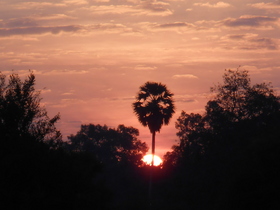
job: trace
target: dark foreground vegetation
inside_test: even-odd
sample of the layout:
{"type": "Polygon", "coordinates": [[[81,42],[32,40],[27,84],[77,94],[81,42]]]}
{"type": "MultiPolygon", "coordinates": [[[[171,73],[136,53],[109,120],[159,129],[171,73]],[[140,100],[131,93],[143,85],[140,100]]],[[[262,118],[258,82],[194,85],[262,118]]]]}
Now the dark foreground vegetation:
{"type": "Polygon", "coordinates": [[[235,71],[227,70],[223,76],[224,82],[212,88],[213,98],[207,103],[204,114],[182,112],[176,123],[179,144],[173,146],[172,151],[167,153],[164,158],[164,164],[160,167],[145,166],[141,161],[142,157],[148,150],[147,145],[138,139],[139,132],[136,128],[120,125],[116,128],[110,128],[105,125],[81,125],[81,129],[74,135],[69,136],[67,142],[63,142],[60,133],[55,126],[60,116],[48,117],[46,110],[40,106],[40,94],[34,88],[35,78],[32,72],[23,82],[15,73],[7,80],[0,72],[0,196],[1,206],[7,206],[7,209],[25,209],[30,208],[49,209],[191,209],[279,209],[280,173],[280,100],[269,83],[251,85],[247,71],[235,71]],[[151,168],[152,172],[152,203],[148,195],[151,168]]]}

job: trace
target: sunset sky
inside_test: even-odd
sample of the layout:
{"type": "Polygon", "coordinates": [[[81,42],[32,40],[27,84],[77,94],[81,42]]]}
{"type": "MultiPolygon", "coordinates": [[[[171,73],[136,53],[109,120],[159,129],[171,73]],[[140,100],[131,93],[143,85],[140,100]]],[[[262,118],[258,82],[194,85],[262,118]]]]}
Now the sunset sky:
{"type": "Polygon", "coordinates": [[[17,73],[21,75],[27,75],[29,69],[33,71],[37,79],[37,89],[42,89],[42,101],[51,117],[60,111],[61,119],[58,125],[65,139],[79,130],[81,124],[92,123],[115,127],[120,124],[136,127],[140,130],[140,139],[151,145],[151,136],[148,129],[141,126],[132,110],[132,104],[139,89],[147,80],[165,83],[169,90],[174,93],[176,112],[169,126],[163,126],[161,132],[156,138],[156,154],[162,157],[176,142],[175,122],[183,109],[188,113],[203,113],[206,103],[209,99],[210,87],[221,81],[225,69],[235,69],[239,66],[249,71],[253,83],[271,82],[276,90],[280,90],[280,0],[229,0],[225,1],[203,0],[75,0],[23,0],[0,0],[0,71],[5,74],[17,73]]]}

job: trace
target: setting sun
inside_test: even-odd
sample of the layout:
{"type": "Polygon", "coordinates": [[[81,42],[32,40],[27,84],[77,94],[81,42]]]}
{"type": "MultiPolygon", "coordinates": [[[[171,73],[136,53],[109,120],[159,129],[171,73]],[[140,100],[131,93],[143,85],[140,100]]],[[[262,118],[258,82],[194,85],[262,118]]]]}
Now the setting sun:
{"type": "MultiPolygon", "coordinates": [[[[147,154],[149,155],[145,155],[142,160],[148,165],[151,165],[152,161],[152,154],[147,154]]],[[[163,161],[162,160],[159,156],[155,155],[154,156],[154,166],[160,166],[158,165],[162,164],[163,161]]]]}

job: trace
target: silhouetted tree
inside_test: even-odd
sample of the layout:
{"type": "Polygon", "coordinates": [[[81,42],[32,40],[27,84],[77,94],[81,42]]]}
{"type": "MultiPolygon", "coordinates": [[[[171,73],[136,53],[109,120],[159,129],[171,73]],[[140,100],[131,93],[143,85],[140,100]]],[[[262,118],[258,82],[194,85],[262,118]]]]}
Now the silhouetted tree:
{"type": "Polygon", "coordinates": [[[127,127],[123,125],[119,125],[117,129],[111,128],[105,125],[104,126],[91,124],[86,125],[81,125],[81,130],[75,135],[71,135],[67,138],[71,141],[68,146],[70,150],[79,152],[84,151],[89,152],[95,155],[98,160],[106,165],[127,164],[131,164],[139,166],[142,164],[142,158],[148,150],[146,143],[140,141],[137,137],[139,135],[139,131],[135,128],[131,127],[127,127]]]}
{"type": "Polygon", "coordinates": [[[62,147],[61,136],[60,132],[56,129],[55,124],[59,119],[59,114],[50,119],[44,107],[40,106],[41,99],[40,92],[35,90],[35,75],[31,72],[26,79],[22,81],[18,74],[11,74],[7,83],[6,76],[0,73],[0,178],[0,199],[1,205],[9,209],[28,209],[32,208],[39,209],[63,208],[72,209],[76,209],[80,208],[85,209],[91,208],[100,209],[106,209],[111,198],[110,193],[101,183],[94,183],[93,180],[101,170],[101,166],[93,155],[85,153],[77,153],[65,151],[62,147]]]}
{"type": "Polygon", "coordinates": [[[183,160],[194,161],[198,158],[204,153],[208,143],[209,139],[209,135],[211,132],[209,125],[205,117],[199,114],[193,114],[195,113],[188,114],[182,110],[181,114],[175,123],[175,127],[178,129],[177,135],[179,139],[179,144],[172,147],[172,152],[168,152],[164,157],[165,164],[171,165],[175,166],[178,163],[183,160]]]}
{"type": "Polygon", "coordinates": [[[136,102],[133,103],[133,109],[135,114],[136,114],[139,121],[143,126],[148,126],[150,131],[152,134],[152,153],[153,157],[152,162],[152,167],[154,163],[155,145],[155,136],[156,132],[160,132],[160,130],[163,124],[168,125],[170,120],[172,116],[175,112],[175,108],[173,100],[173,94],[167,89],[166,85],[160,83],[152,82],[147,82],[142,86],[141,85],[140,90],[136,97],[136,102]]]}
{"type": "MultiPolygon", "coordinates": [[[[238,69],[235,71],[227,69],[223,77],[224,80],[224,84],[219,84],[211,89],[212,92],[217,93],[213,100],[211,100],[207,103],[206,110],[207,118],[210,125],[213,129],[217,130],[221,127],[231,129],[235,124],[244,121],[253,120],[262,119],[278,115],[279,113],[279,97],[275,95],[275,93],[271,85],[266,83],[257,84],[252,86],[249,78],[248,71],[244,70],[242,71],[238,69]]],[[[265,122],[268,123],[268,120],[265,122]]]]}
{"type": "MultiPolygon", "coordinates": [[[[248,71],[236,69],[236,71],[230,70],[226,70],[223,76],[224,83],[217,85],[210,90],[216,94],[213,99],[208,102],[206,106],[206,113],[202,115],[198,114],[188,114],[183,111],[174,126],[178,129],[177,137],[178,136],[181,143],[177,146],[172,147],[177,154],[180,151],[181,155],[188,153],[188,157],[196,151],[199,153],[204,153],[206,147],[210,144],[216,145],[221,143],[220,140],[225,144],[230,143],[229,139],[243,139],[245,136],[248,140],[254,134],[265,130],[274,128],[280,125],[280,98],[276,96],[271,84],[261,83],[252,86],[249,78],[248,71]]],[[[173,156],[170,153],[169,157],[173,156]]]]}
{"type": "Polygon", "coordinates": [[[40,106],[40,92],[35,90],[35,75],[31,72],[23,82],[17,74],[10,75],[7,85],[5,79],[6,76],[0,73],[0,130],[2,143],[15,142],[19,143],[22,139],[32,139],[38,142],[48,142],[52,147],[56,147],[61,141],[61,133],[56,129],[55,124],[60,118],[58,114],[52,118],[48,118],[47,112],[44,108],[40,106]]]}
{"type": "Polygon", "coordinates": [[[143,200],[143,190],[146,186],[140,174],[143,164],[142,159],[148,149],[147,144],[138,139],[139,133],[138,129],[128,126],[120,125],[116,128],[111,128],[105,125],[95,124],[88,124],[86,125],[81,125],[81,128],[76,135],[71,135],[68,137],[69,141],[66,146],[71,151],[75,153],[87,153],[93,155],[102,167],[102,171],[98,174],[96,179],[99,183],[103,183],[110,191],[113,197],[111,204],[113,209],[129,209],[133,208],[143,209],[146,204],[143,200]]]}
{"type": "Polygon", "coordinates": [[[150,131],[152,134],[152,159],[150,179],[149,188],[149,193],[150,205],[151,207],[153,202],[152,199],[152,194],[153,172],[154,163],[155,147],[155,138],[156,132],[160,132],[160,130],[163,124],[168,125],[171,118],[175,111],[175,108],[173,98],[173,94],[167,89],[166,85],[160,83],[152,82],[146,82],[144,85],[140,86],[140,90],[136,97],[136,102],[133,103],[133,110],[137,117],[140,123],[144,126],[148,126],[150,131]]]}
{"type": "Polygon", "coordinates": [[[188,114],[182,112],[176,123],[180,145],[173,146],[173,150],[165,155],[164,167],[173,166],[174,171],[173,179],[178,192],[175,199],[186,200],[195,209],[234,209],[258,207],[273,209],[279,205],[275,202],[280,193],[272,194],[280,187],[280,183],[277,178],[280,174],[274,170],[280,167],[279,163],[280,135],[280,99],[275,93],[271,85],[264,83],[252,85],[247,70],[226,70],[223,76],[224,82],[210,89],[216,95],[206,104],[206,111],[203,115],[197,114],[188,114]]]}

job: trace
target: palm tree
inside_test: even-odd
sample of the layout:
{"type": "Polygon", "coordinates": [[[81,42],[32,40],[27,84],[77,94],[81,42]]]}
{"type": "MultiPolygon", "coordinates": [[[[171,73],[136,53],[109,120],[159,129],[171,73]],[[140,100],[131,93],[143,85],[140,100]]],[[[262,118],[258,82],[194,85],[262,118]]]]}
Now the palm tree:
{"type": "Polygon", "coordinates": [[[155,136],[156,132],[160,132],[160,130],[163,124],[168,125],[170,120],[172,116],[175,112],[174,102],[172,97],[174,94],[169,91],[166,86],[160,83],[152,82],[147,82],[142,86],[140,86],[140,90],[136,97],[136,102],[133,103],[134,112],[137,116],[140,123],[144,126],[148,126],[150,131],[152,134],[152,166],[154,165],[155,143],[155,136]]]}

